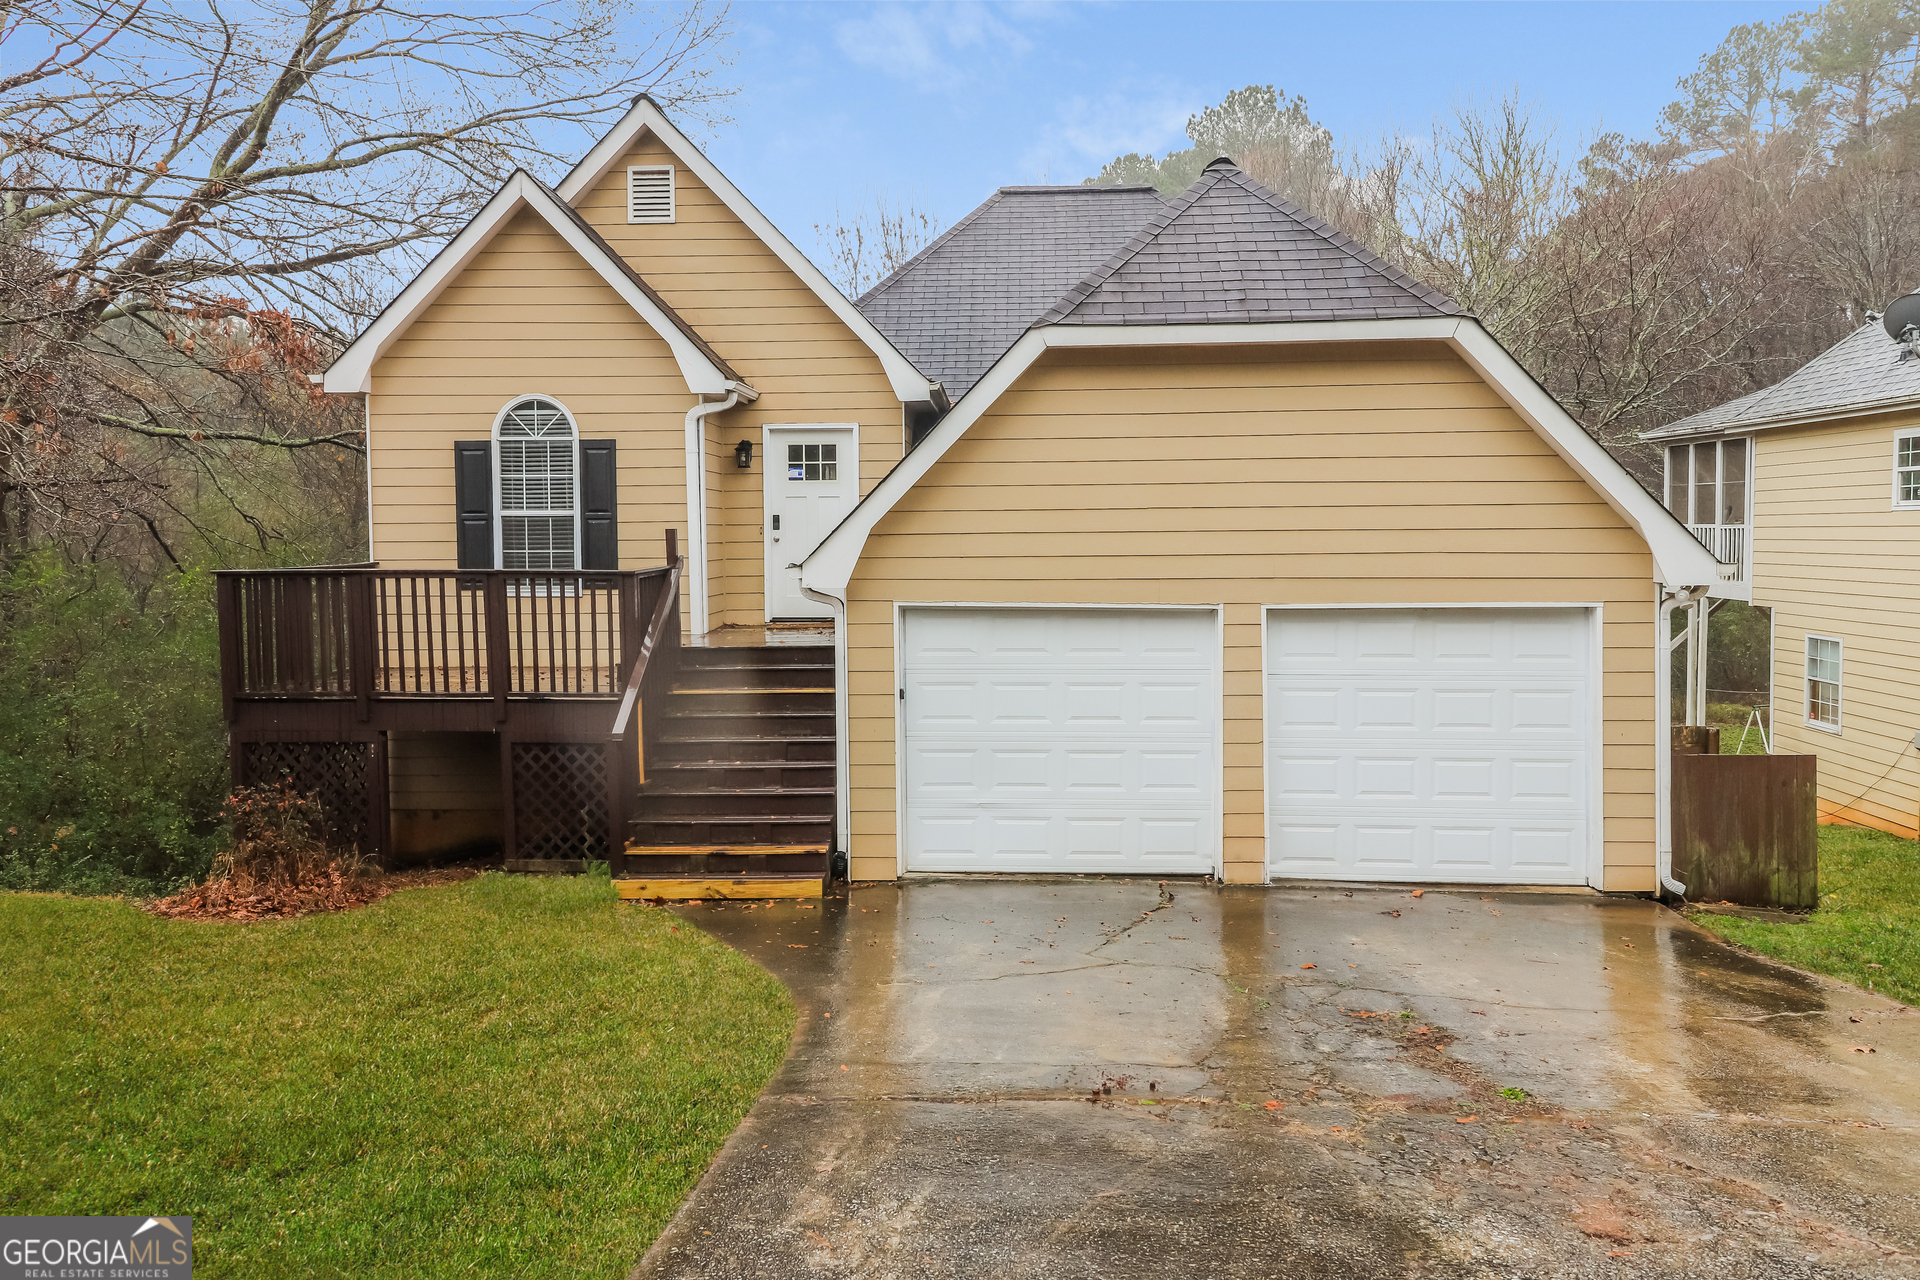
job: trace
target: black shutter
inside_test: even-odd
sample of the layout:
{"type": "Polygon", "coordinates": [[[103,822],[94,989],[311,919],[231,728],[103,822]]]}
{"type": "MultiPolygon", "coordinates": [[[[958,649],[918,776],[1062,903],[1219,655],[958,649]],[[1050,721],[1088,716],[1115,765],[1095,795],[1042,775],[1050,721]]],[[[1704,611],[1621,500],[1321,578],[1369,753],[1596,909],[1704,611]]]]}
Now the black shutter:
{"type": "Polygon", "coordinates": [[[457,529],[457,567],[464,569],[495,569],[492,457],[492,441],[455,441],[455,494],[457,529]]]}
{"type": "Polygon", "coordinates": [[[583,440],[579,444],[579,469],[582,541],[580,567],[584,570],[616,570],[618,566],[615,457],[615,440],[583,440]]]}

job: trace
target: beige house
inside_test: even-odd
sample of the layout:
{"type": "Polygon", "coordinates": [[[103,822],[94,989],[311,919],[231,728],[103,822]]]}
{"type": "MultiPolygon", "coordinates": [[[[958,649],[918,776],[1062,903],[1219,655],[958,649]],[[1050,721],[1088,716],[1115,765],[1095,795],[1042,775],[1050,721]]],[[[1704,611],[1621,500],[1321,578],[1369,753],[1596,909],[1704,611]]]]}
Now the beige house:
{"type": "Polygon", "coordinates": [[[1772,751],[1817,755],[1821,819],[1866,825],[1912,838],[1920,833],[1920,682],[1915,675],[1920,646],[1920,565],[1911,548],[1920,527],[1920,357],[1878,320],[1864,325],[1786,379],[1773,386],[1645,435],[1666,446],[1667,505],[1739,571],[1726,593],[1772,612],[1772,751]]]}
{"type": "Polygon", "coordinates": [[[644,99],[557,188],[516,176],[325,375],[326,390],[366,397],[375,585],[340,666],[371,673],[336,685],[336,731],[290,718],[283,679],[271,708],[246,618],[269,587],[233,584],[236,760],[290,760],[334,732],[364,746],[391,850],[426,849],[443,833],[496,831],[510,858],[606,857],[637,895],[692,885],[761,897],[841,856],[855,881],[922,873],[1025,872],[1567,885],[1650,893],[1663,877],[1665,615],[1730,573],[1557,406],[1469,316],[1220,160],[1175,201],[1144,188],[1005,187],[857,303],[848,301],[644,99]],[[424,686],[392,634],[461,623],[473,616],[473,686],[463,631],[424,686]],[[564,669],[521,632],[557,609],[591,657],[564,669]],[[455,596],[432,625],[392,612],[424,574],[455,596]],[[686,553],[673,573],[659,567],[669,530],[686,553]]]}

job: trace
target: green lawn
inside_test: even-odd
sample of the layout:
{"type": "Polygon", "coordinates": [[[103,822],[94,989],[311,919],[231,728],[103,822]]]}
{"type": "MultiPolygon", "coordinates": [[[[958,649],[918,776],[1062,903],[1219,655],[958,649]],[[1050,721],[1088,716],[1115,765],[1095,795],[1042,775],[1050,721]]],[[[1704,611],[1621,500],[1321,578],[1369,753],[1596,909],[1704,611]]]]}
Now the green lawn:
{"type": "Polygon", "coordinates": [[[1695,914],[1694,921],[1731,941],[1782,961],[1853,983],[1912,1004],[1920,1004],[1920,843],[1876,831],[1838,826],[1820,827],[1820,906],[1805,923],[1760,923],[1732,917],[1695,914]]]}
{"type": "Polygon", "coordinates": [[[8,1214],[191,1214],[197,1239],[196,1274],[211,1277],[623,1276],[659,1231],[783,1057],[795,1016],[786,991],[763,971],[667,912],[617,904],[605,877],[524,878],[490,874],[458,885],[406,891],[360,910],[287,922],[240,925],[153,920],[122,900],[0,894],[0,957],[11,986],[0,1017],[0,1212],[8,1214]]]}

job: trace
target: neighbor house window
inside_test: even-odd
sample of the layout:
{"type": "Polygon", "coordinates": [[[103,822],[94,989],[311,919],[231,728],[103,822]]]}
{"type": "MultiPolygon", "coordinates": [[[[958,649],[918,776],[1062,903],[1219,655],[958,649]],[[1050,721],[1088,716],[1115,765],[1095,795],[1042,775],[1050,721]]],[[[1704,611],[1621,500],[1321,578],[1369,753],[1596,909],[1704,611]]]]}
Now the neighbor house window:
{"type": "Polygon", "coordinates": [[[501,568],[528,570],[571,570],[577,568],[576,430],[565,410],[550,400],[532,397],[517,401],[503,414],[498,428],[501,568]]]}
{"type": "Polygon", "coordinates": [[[1667,453],[1667,504],[1670,510],[1686,524],[1736,526],[1746,524],[1751,452],[1748,438],[1669,446],[1667,453]]]}
{"type": "Polygon", "coordinates": [[[1806,642],[1806,716],[1809,724],[1837,730],[1840,726],[1841,698],[1841,665],[1842,643],[1839,639],[1809,635],[1806,642]]]}
{"type": "Polygon", "coordinates": [[[1898,507],[1920,507],[1920,434],[1897,436],[1894,485],[1894,504],[1898,507]]]}

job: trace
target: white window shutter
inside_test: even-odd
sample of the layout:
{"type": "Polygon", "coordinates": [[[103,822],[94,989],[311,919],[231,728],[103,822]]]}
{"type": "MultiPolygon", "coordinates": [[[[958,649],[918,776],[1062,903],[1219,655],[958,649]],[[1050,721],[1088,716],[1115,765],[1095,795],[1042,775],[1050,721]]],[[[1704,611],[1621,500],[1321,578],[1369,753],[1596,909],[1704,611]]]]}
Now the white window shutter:
{"type": "Polygon", "coordinates": [[[628,223],[672,223],[674,219],[674,166],[637,166],[628,168],[628,223]]]}

